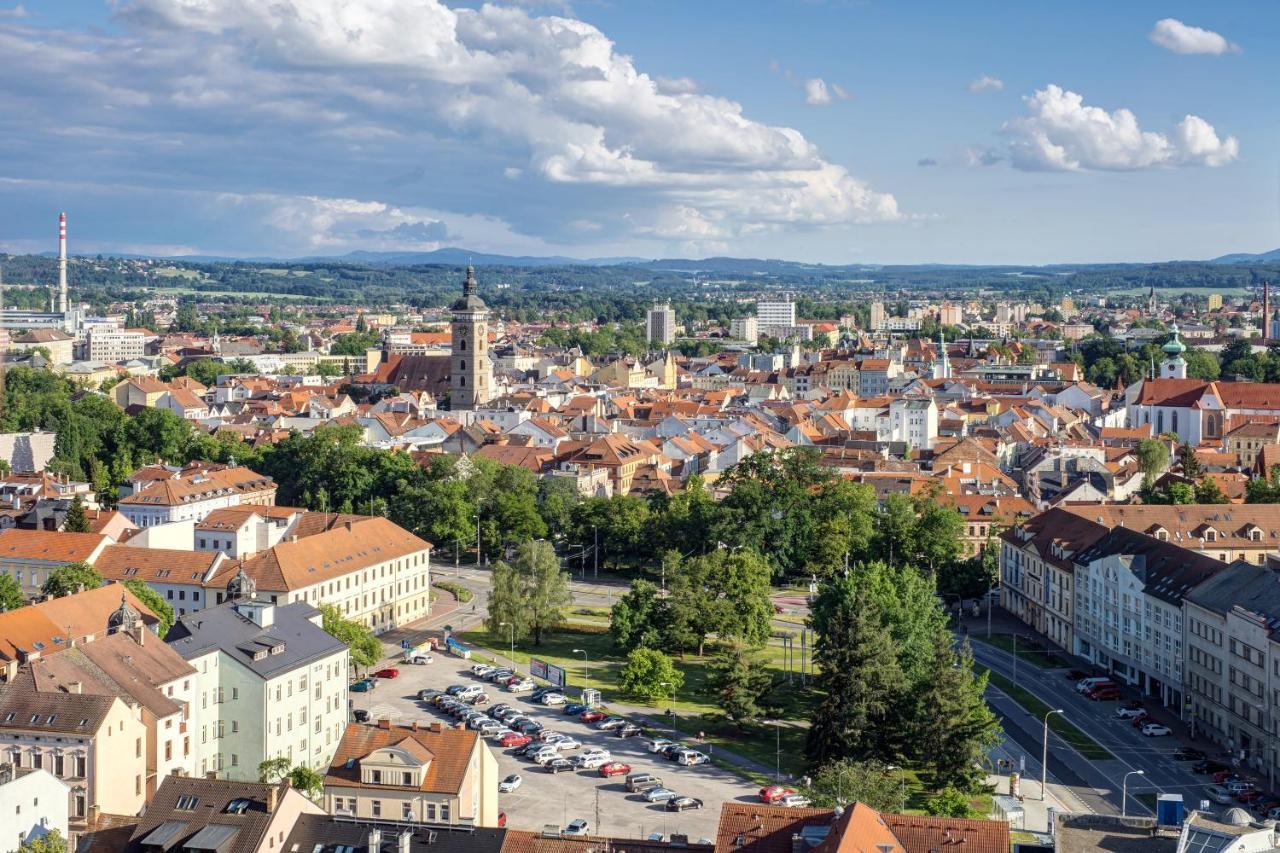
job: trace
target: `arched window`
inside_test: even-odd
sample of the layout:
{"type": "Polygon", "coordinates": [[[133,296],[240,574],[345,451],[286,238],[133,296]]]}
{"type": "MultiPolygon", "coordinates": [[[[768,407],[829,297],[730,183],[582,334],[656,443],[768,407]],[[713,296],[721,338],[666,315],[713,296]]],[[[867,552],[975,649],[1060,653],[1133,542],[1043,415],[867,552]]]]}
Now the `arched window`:
{"type": "Polygon", "coordinates": [[[466,351],[466,342],[465,338],[460,338],[459,343],[459,351],[466,351]]]}
{"type": "Polygon", "coordinates": [[[1164,433],[1164,415],[1163,411],[1157,412],[1157,433],[1164,433]]]}
{"type": "Polygon", "coordinates": [[[460,387],[465,387],[466,385],[466,377],[464,376],[460,376],[459,378],[460,380],[459,385],[460,383],[460,387]]]}
{"type": "Polygon", "coordinates": [[[1171,413],[1172,425],[1172,433],[1178,433],[1179,427],[1178,414],[1177,410],[1171,413]]]}
{"type": "Polygon", "coordinates": [[[461,370],[465,370],[466,368],[466,364],[464,360],[460,360],[459,365],[459,369],[461,370]]]}

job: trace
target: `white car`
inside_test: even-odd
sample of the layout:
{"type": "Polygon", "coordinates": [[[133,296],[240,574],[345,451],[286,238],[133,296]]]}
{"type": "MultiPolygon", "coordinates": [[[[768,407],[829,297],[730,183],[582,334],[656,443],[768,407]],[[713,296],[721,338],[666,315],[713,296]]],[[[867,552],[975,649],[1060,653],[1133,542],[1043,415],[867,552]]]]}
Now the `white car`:
{"type": "Polygon", "coordinates": [[[544,766],[554,760],[561,758],[559,751],[552,747],[547,747],[534,754],[533,758],[534,762],[540,766],[544,766]]]}
{"type": "Polygon", "coordinates": [[[647,741],[646,743],[648,751],[652,753],[656,753],[661,751],[669,746],[674,746],[675,742],[668,739],[660,738],[655,738],[647,741]]]}
{"type": "Polygon", "coordinates": [[[482,678],[496,669],[496,668],[490,665],[482,664],[476,664],[471,667],[471,672],[474,676],[482,678]]]}
{"type": "Polygon", "coordinates": [[[516,693],[529,692],[535,689],[535,683],[529,679],[523,679],[508,685],[505,689],[509,692],[516,693]]]}
{"type": "Polygon", "coordinates": [[[1120,719],[1131,719],[1148,713],[1142,708],[1132,708],[1122,707],[1117,709],[1115,716],[1120,719]]]}
{"type": "Polygon", "coordinates": [[[707,755],[694,750],[685,750],[680,753],[677,759],[677,763],[684,766],[695,766],[707,763],[711,760],[707,755]]]}
{"type": "Polygon", "coordinates": [[[567,700],[563,693],[551,692],[543,695],[540,700],[542,705],[549,706],[560,706],[566,704],[567,700]]]}
{"type": "Polygon", "coordinates": [[[810,800],[802,795],[795,793],[784,795],[778,802],[779,805],[786,807],[804,808],[810,806],[810,800]]]}
{"type": "Polygon", "coordinates": [[[582,758],[593,758],[598,757],[606,761],[607,761],[611,758],[611,754],[609,750],[598,747],[590,747],[582,753],[582,758]]]}
{"type": "Polygon", "coordinates": [[[498,786],[499,793],[509,793],[514,791],[521,786],[523,780],[519,774],[511,774],[503,779],[498,786]]]}
{"type": "Polygon", "coordinates": [[[1141,733],[1145,736],[1152,737],[1169,736],[1173,731],[1167,726],[1157,723],[1148,723],[1142,726],[1141,733]]]}
{"type": "Polygon", "coordinates": [[[511,729],[503,725],[499,724],[498,728],[489,732],[484,736],[496,741],[500,740],[507,735],[515,732],[511,729]]]}
{"type": "Polygon", "coordinates": [[[562,751],[573,750],[582,747],[582,743],[570,736],[564,736],[552,742],[552,744],[557,750],[562,751]]]}
{"type": "Polygon", "coordinates": [[[409,658],[409,663],[424,665],[433,663],[434,657],[429,654],[423,654],[416,654],[409,658]]]}
{"type": "Polygon", "coordinates": [[[571,761],[581,769],[592,770],[599,769],[610,760],[606,757],[595,755],[583,754],[572,757],[571,761]]]}
{"type": "Polygon", "coordinates": [[[575,836],[582,836],[587,834],[588,828],[588,822],[583,819],[575,819],[568,824],[561,832],[562,835],[575,836]]]}

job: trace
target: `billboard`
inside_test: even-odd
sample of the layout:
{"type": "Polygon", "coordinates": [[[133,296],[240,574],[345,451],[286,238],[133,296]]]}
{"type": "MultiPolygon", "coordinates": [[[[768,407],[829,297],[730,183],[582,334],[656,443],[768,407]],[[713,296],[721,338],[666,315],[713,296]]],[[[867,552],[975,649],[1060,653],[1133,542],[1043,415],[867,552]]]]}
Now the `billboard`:
{"type": "Polygon", "coordinates": [[[543,679],[547,679],[547,670],[548,666],[546,662],[536,658],[530,658],[530,674],[534,677],[543,679]]]}
{"type": "Polygon", "coordinates": [[[564,668],[553,664],[546,664],[546,674],[544,678],[554,685],[561,687],[565,687],[567,682],[566,672],[564,668]]]}

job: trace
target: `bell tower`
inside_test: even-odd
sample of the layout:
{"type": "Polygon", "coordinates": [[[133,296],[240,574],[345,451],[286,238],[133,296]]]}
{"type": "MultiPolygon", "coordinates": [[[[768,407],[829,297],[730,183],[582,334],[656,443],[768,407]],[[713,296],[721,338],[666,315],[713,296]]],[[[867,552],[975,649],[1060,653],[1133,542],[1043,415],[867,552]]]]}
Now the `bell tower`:
{"type": "Polygon", "coordinates": [[[1162,348],[1167,357],[1161,362],[1160,378],[1170,378],[1183,379],[1187,378],[1187,363],[1183,357],[1186,347],[1179,339],[1178,327],[1175,323],[1171,328],[1170,338],[1162,348]]]}
{"type": "Polygon", "coordinates": [[[462,297],[452,304],[451,339],[451,367],[450,371],[451,405],[452,410],[472,410],[491,399],[493,381],[491,364],[487,349],[487,324],[489,313],[486,305],[476,293],[477,284],[473,265],[468,264],[462,297]]]}

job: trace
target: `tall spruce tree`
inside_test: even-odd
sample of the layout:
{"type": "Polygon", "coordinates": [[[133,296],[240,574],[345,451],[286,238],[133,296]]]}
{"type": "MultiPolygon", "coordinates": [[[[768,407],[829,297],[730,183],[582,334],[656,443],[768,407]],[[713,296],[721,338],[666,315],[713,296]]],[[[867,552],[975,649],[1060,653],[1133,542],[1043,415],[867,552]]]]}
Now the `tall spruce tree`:
{"type": "Polygon", "coordinates": [[[828,583],[819,594],[813,608],[812,623],[818,637],[813,658],[819,667],[818,686],[825,694],[815,714],[806,745],[806,755],[817,766],[842,758],[894,758],[902,733],[899,704],[907,686],[890,633],[886,631],[881,607],[870,590],[855,577],[840,577],[828,583]]]}
{"type": "Polygon", "coordinates": [[[980,763],[983,757],[998,740],[999,722],[983,699],[988,676],[974,674],[972,653],[967,640],[956,650],[950,630],[935,631],[929,674],[916,696],[916,732],[913,742],[918,749],[921,763],[931,771],[933,789],[952,787],[965,791],[974,791],[982,777],[980,763]]]}
{"type": "Polygon", "coordinates": [[[88,533],[92,531],[87,515],[82,497],[77,494],[73,498],[66,515],[63,528],[64,532],[88,533]]]}

